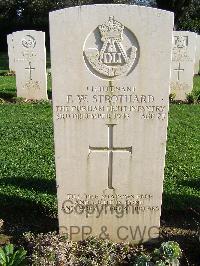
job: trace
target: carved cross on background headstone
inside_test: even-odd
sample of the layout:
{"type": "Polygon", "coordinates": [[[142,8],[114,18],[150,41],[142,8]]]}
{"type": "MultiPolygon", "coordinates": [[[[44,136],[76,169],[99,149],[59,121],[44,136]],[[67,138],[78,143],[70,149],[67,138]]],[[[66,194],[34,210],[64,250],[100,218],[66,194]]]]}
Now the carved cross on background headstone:
{"type": "Polygon", "coordinates": [[[34,70],[36,69],[31,66],[31,61],[29,61],[29,67],[28,67],[24,69],[29,70],[29,77],[31,81],[32,79],[32,70],[34,70]]]}
{"type": "Polygon", "coordinates": [[[91,152],[107,152],[108,154],[108,187],[109,189],[113,189],[112,181],[113,175],[113,152],[128,152],[132,154],[132,146],[130,147],[114,147],[113,144],[113,132],[114,126],[117,124],[107,124],[108,128],[108,147],[95,147],[89,146],[90,153],[91,152]]]}
{"type": "Polygon", "coordinates": [[[180,63],[180,61],[177,69],[174,69],[174,71],[176,71],[178,76],[176,77],[178,77],[178,81],[180,81],[180,72],[183,72],[185,70],[181,68],[180,63]]]}

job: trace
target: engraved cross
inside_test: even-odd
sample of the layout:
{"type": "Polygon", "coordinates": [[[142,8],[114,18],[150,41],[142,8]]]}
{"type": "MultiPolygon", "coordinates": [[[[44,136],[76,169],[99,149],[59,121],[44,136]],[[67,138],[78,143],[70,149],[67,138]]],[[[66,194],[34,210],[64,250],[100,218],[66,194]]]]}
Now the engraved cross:
{"type": "Polygon", "coordinates": [[[89,146],[89,151],[92,152],[107,152],[108,154],[108,187],[109,189],[113,189],[112,181],[113,175],[113,153],[116,152],[128,152],[132,154],[132,146],[130,147],[114,147],[113,144],[113,132],[114,126],[117,124],[107,124],[108,128],[108,146],[102,147],[95,147],[89,146]]]}
{"type": "Polygon", "coordinates": [[[180,72],[183,72],[184,70],[185,69],[181,69],[180,62],[179,65],[177,69],[174,69],[174,71],[177,71],[178,77],[178,81],[180,81],[180,72]]]}
{"type": "Polygon", "coordinates": [[[29,75],[31,81],[32,79],[32,70],[34,70],[36,69],[31,66],[31,62],[29,60],[29,67],[28,67],[24,69],[29,70],[29,73],[30,77],[29,75]]]}

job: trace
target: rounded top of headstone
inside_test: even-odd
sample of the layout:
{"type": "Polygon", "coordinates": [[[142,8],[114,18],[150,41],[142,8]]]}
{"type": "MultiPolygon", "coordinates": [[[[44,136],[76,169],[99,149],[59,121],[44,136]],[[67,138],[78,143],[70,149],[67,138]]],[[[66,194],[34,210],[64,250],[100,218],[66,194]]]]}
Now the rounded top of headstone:
{"type": "Polygon", "coordinates": [[[137,10],[139,11],[137,12],[141,12],[144,10],[149,10],[150,12],[154,12],[159,16],[167,14],[169,16],[173,16],[174,18],[174,13],[172,12],[156,8],[144,6],[139,5],[123,4],[95,4],[93,5],[83,5],[70,7],[53,11],[49,13],[49,16],[55,15],[59,15],[66,12],[71,12],[69,11],[74,10],[93,9],[105,9],[103,8],[110,9],[112,8],[119,9],[117,8],[121,9],[128,8],[129,10],[129,11],[134,9],[137,10]]]}

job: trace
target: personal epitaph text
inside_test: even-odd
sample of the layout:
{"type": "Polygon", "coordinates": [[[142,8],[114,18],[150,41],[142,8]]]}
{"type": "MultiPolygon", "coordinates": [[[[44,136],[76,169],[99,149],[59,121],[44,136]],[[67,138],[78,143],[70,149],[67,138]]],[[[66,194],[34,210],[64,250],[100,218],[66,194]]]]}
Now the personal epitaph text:
{"type": "Polygon", "coordinates": [[[173,15],[169,12],[144,7],[123,5],[96,5],[70,8],[50,13],[50,27],[53,85],[53,105],[58,206],[60,233],[67,234],[69,239],[79,240],[91,235],[118,241],[126,241],[139,242],[158,237],[161,209],[164,169],[167,129],[170,69],[172,41],[173,15]]]}

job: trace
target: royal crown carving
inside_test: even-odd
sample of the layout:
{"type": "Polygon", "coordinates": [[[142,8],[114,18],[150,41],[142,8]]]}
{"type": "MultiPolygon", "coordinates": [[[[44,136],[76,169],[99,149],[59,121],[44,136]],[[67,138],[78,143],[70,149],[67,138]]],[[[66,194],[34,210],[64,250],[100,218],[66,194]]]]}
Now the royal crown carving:
{"type": "Polygon", "coordinates": [[[100,35],[101,45],[101,49],[95,48],[90,47],[84,50],[84,55],[88,64],[90,69],[94,71],[97,75],[108,78],[112,78],[122,76],[127,74],[131,69],[137,58],[138,48],[132,44],[129,48],[129,54],[124,48],[123,43],[124,37],[123,39],[124,31],[125,27],[111,15],[108,20],[104,23],[98,26],[98,32],[100,35]]]}
{"type": "Polygon", "coordinates": [[[108,22],[107,22],[99,26],[99,30],[101,34],[102,38],[101,39],[104,43],[107,40],[111,39],[115,39],[117,41],[122,41],[123,37],[122,38],[124,27],[121,23],[115,20],[113,16],[110,16],[108,22]]]}

